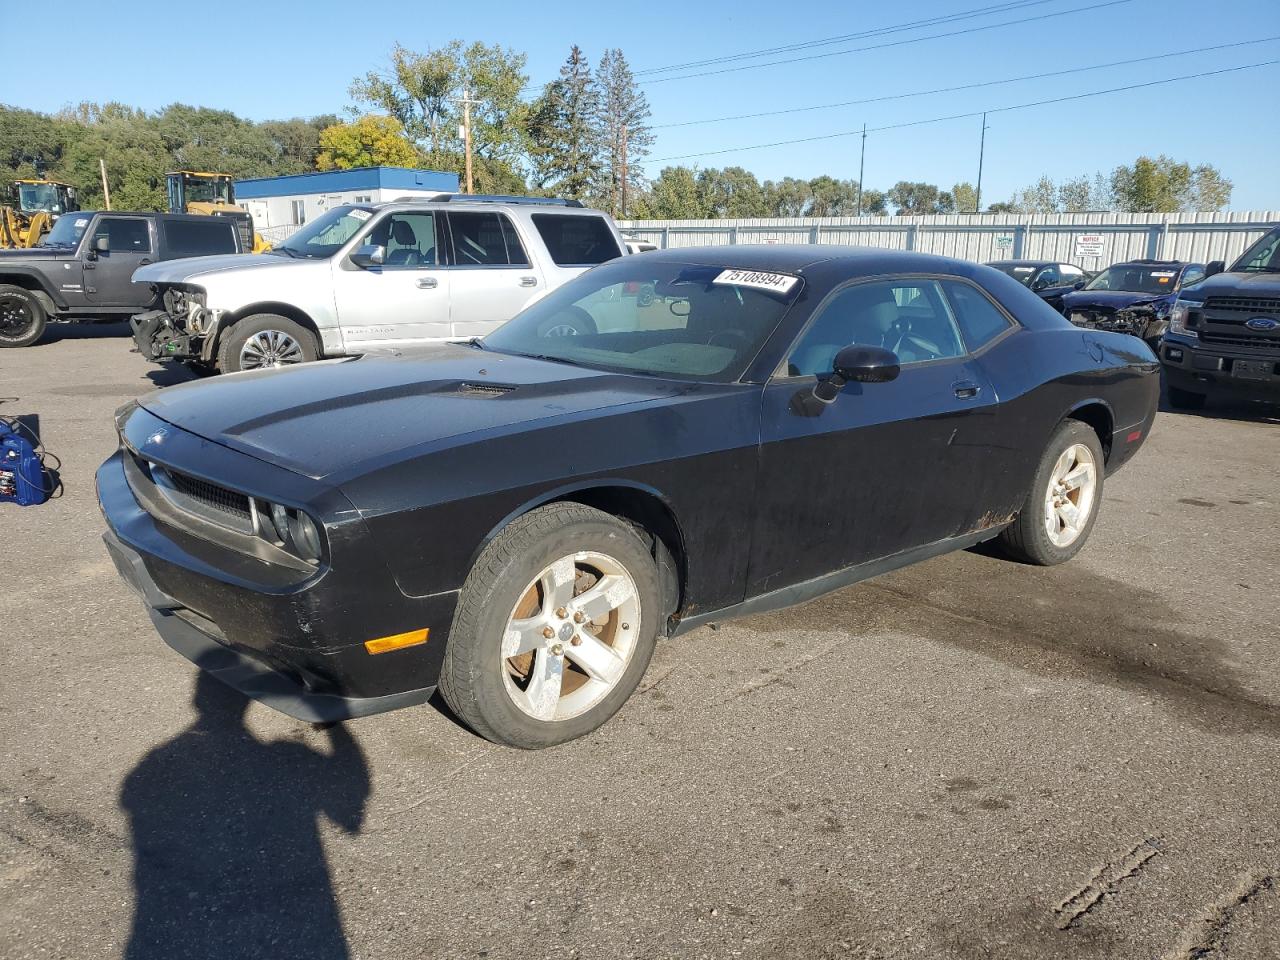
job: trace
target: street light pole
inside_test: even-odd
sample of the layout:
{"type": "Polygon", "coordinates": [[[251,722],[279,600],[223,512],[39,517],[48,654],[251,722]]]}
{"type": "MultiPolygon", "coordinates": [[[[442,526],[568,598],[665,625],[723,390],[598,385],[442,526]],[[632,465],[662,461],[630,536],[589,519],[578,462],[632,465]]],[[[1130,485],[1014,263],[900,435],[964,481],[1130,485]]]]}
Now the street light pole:
{"type": "Polygon", "coordinates": [[[980,142],[980,151],[977,180],[977,184],[975,190],[975,214],[980,213],[982,208],[980,204],[985,145],[985,133],[988,128],[986,121],[987,115],[985,111],[982,115],[982,124],[980,142]]]}
{"type": "Polygon", "coordinates": [[[860,169],[858,183],[856,215],[860,217],[862,213],[863,182],[865,169],[866,122],[862,125],[860,169]]]}

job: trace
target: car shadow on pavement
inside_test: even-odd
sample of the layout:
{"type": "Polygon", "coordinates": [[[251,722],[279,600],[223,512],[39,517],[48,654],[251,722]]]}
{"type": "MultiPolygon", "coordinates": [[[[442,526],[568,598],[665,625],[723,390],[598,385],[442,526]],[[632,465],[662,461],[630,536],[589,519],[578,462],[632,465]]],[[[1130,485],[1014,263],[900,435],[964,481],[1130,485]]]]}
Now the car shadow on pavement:
{"type": "Polygon", "coordinates": [[[1178,415],[1210,419],[1271,424],[1280,424],[1280,402],[1235,400],[1215,398],[1211,395],[1203,408],[1194,410],[1176,407],[1169,402],[1167,392],[1162,388],[1158,408],[1160,412],[1178,415]]]}
{"type": "Polygon", "coordinates": [[[98,323],[88,322],[52,322],[46,328],[44,333],[36,343],[26,349],[39,349],[64,340],[78,340],[120,338],[131,337],[131,324],[127,321],[98,323]]]}
{"type": "Polygon", "coordinates": [[[370,790],[369,770],[363,753],[343,724],[327,727],[328,753],[295,740],[261,741],[243,723],[249,700],[202,671],[197,677],[193,701],[199,715],[189,728],[151,751],[126,777],[119,800],[130,821],[134,856],[135,912],[125,960],[244,958],[344,960],[350,956],[319,832],[321,817],[352,834],[360,831],[370,790]]]}

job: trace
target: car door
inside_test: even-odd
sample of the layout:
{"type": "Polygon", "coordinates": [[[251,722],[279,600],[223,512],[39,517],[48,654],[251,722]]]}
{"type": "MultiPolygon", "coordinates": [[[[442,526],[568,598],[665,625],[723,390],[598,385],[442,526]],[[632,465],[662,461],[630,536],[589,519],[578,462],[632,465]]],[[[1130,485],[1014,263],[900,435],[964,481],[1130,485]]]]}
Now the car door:
{"type": "Polygon", "coordinates": [[[335,307],[346,348],[354,353],[371,345],[404,345],[450,337],[450,273],[440,262],[440,225],[438,216],[431,211],[397,211],[376,220],[356,247],[370,245],[383,248],[383,264],[362,269],[346,255],[333,258],[333,285],[335,307]]]}
{"type": "Polygon", "coordinates": [[[512,221],[505,213],[496,211],[450,211],[446,217],[450,236],[451,310],[452,334],[458,337],[479,336],[489,333],[518,313],[543,287],[544,281],[541,271],[534,266],[512,221]]]}
{"type": "Polygon", "coordinates": [[[982,371],[967,354],[939,282],[929,277],[856,282],[837,290],[822,304],[763,393],[758,510],[752,545],[748,595],[763,593],[849,566],[882,558],[964,533],[973,518],[973,487],[981,470],[984,450],[995,439],[995,396],[982,371]],[[848,383],[829,405],[807,402],[819,377],[827,377],[838,349],[854,343],[884,346],[897,352],[902,366],[897,378],[887,383],[848,383]]]}
{"type": "Polygon", "coordinates": [[[151,298],[144,286],[134,287],[132,275],[140,267],[153,262],[156,239],[151,231],[152,218],[115,215],[104,215],[98,218],[85,242],[83,264],[83,282],[86,299],[95,306],[112,307],[144,306],[151,298]],[[99,241],[105,239],[108,247],[104,252],[97,249],[99,241]]]}

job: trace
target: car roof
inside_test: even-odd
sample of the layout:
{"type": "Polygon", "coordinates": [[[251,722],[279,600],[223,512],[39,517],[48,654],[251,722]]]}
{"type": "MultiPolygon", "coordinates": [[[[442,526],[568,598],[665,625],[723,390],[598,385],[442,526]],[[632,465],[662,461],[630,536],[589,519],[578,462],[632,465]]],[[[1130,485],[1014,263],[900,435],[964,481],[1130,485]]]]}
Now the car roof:
{"type": "Polygon", "coordinates": [[[538,198],[485,198],[481,199],[459,198],[403,197],[390,201],[354,204],[349,205],[381,212],[388,209],[401,209],[408,210],[428,208],[466,210],[471,209],[482,210],[501,209],[506,211],[527,210],[533,213],[553,213],[557,214],[600,217],[607,215],[599,209],[579,205],[571,207],[560,201],[548,200],[540,203],[538,198]]]}
{"type": "Polygon", "coordinates": [[[1038,259],[1017,258],[1013,259],[1004,259],[989,261],[985,261],[986,265],[996,267],[1005,265],[1026,266],[1038,266],[1064,264],[1071,265],[1066,261],[1051,259],[1038,259]]]}
{"type": "Polygon", "coordinates": [[[850,270],[863,274],[931,271],[938,273],[968,276],[976,265],[970,262],[931,254],[875,247],[817,244],[749,244],[741,245],[670,248],[634,255],[669,262],[697,265],[733,267],[761,271],[797,272],[818,266],[839,271],[850,270]]]}

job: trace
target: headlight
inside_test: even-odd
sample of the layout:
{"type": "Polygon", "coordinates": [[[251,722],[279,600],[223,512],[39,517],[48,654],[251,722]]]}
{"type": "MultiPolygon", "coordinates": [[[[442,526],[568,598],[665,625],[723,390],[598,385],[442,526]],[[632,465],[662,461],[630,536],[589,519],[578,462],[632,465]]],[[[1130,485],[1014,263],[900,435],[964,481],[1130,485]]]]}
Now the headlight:
{"type": "Polygon", "coordinates": [[[306,513],[280,504],[257,500],[255,506],[258,520],[257,534],[265,539],[279,545],[300,558],[310,563],[318,563],[322,555],[321,537],[318,526],[306,513]]]}
{"type": "Polygon", "coordinates": [[[1186,300],[1180,298],[1175,303],[1169,313],[1169,332],[1187,337],[1198,338],[1198,334],[1194,327],[1199,325],[1200,312],[1204,306],[1202,302],[1186,300]]]}

